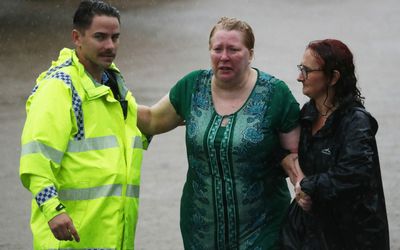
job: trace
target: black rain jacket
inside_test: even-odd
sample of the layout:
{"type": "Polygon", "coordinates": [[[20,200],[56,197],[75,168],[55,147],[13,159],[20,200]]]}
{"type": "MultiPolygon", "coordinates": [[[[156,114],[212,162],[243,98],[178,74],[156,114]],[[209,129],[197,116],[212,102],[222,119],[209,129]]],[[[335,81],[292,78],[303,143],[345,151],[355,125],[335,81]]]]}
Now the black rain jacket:
{"type": "Polygon", "coordinates": [[[299,159],[300,165],[306,177],[300,183],[302,190],[312,197],[312,211],[304,212],[294,199],[289,208],[287,218],[282,230],[282,249],[319,249],[384,250],[389,249],[389,237],[387,217],[378,154],[375,137],[378,127],[376,120],[360,105],[353,103],[349,103],[334,111],[328,118],[324,126],[316,134],[312,135],[312,123],[319,116],[314,104],[312,100],[303,106],[301,113],[301,134],[299,148],[299,159]]]}

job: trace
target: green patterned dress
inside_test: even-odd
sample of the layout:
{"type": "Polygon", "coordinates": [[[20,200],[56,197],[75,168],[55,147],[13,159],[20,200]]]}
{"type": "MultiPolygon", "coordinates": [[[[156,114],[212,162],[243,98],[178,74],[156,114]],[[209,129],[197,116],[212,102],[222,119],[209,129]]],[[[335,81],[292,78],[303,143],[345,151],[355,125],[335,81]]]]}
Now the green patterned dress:
{"type": "Polygon", "coordinates": [[[181,231],[185,249],[201,250],[226,249],[277,249],[280,225],[290,201],[290,197],[283,171],[277,163],[275,154],[279,146],[279,132],[289,132],[298,125],[299,106],[284,82],[258,70],[257,82],[245,104],[235,113],[225,116],[218,115],[213,105],[211,93],[211,79],[213,74],[211,70],[197,70],[184,77],[170,90],[169,98],[178,114],[186,120],[186,146],[189,166],[181,200],[181,231]],[[222,127],[223,118],[229,121],[222,127]]]}

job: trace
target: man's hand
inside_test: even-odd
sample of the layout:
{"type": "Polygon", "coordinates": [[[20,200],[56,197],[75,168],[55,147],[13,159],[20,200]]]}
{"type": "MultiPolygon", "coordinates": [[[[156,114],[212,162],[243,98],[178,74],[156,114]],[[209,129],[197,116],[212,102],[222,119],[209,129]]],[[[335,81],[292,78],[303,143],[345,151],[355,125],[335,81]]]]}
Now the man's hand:
{"type": "Polygon", "coordinates": [[[52,218],[48,223],[51,230],[56,239],[60,240],[71,241],[72,241],[74,238],[76,242],[79,242],[80,240],[79,236],[73,224],[72,219],[66,214],[68,213],[62,213],[52,218]]]}

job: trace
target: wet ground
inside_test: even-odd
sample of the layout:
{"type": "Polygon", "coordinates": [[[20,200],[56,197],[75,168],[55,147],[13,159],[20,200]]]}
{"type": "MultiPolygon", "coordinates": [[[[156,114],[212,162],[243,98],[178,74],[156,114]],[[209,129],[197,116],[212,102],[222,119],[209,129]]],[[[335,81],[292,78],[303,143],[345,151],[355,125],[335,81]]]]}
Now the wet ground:
{"type": "MultiPolygon", "coordinates": [[[[314,0],[293,1],[251,0],[230,1],[226,0],[155,0],[125,1],[121,0],[112,2],[120,8],[122,16],[122,34],[120,51],[116,62],[122,71],[129,86],[139,103],[151,105],[164,95],[178,79],[192,70],[209,67],[208,48],[208,35],[213,24],[222,16],[235,16],[251,24],[256,35],[255,60],[253,65],[286,81],[301,105],[307,100],[302,96],[300,85],[295,81],[297,74],[296,65],[300,61],[305,45],[311,40],[331,37],[340,39],[347,43],[354,53],[360,86],[366,99],[366,106],[379,122],[380,128],[377,136],[391,233],[391,249],[400,250],[400,195],[397,189],[400,176],[399,161],[400,88],[398,77],[400,62],[400,3],[396,0],[375,1],[371,0],[326,1],[314,0]]],[[[2,160],[0,164],[0,249],[31,249],[31,236],[29,228],[30,194],[22,187],[18,178],[19,155],[20,151],[19,141],[25,115],[24,102],[34,85],[34,81],[39,73],[49,67],[50,61],[56,58],[60,48],[73,46],[70,40],[70,25],[74,9],[79,1],[44,1],[2,0],[0,4],[0,85],[0,155],[2,160]]],[[[179,231],[179,201],[185,177],[186,165],[183,128],[157,136],[146,154],[142,169],[140,216],[136,239],[136,248],[146,250],[161,249],[183,249],[179,231]]]]}

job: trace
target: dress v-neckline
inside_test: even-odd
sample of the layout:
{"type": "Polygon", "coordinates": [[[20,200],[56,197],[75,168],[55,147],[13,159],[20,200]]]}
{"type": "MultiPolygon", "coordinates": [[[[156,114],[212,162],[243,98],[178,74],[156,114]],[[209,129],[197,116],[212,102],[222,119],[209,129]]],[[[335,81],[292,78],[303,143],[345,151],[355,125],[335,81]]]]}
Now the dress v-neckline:
{"type": "MultiPolygon", "coordinates": [[[[228,114],[219,114],[216,108],[212,93],[212,73],[209,82],[209,93],[210,97],[211,105],[213,109],[216,114],[224,119],[237,114],[238,113],[245,107],[251,98],[258,84],[259,77],[260,75],[258,69],[252,68],[253,69],[256,71],[256,77],[255,82],[249,94],[246,99],[240,107],[233,112],[232,112],[228,114]]],[[[229,121],[228,119],[227,123],[229,121]]]]}

